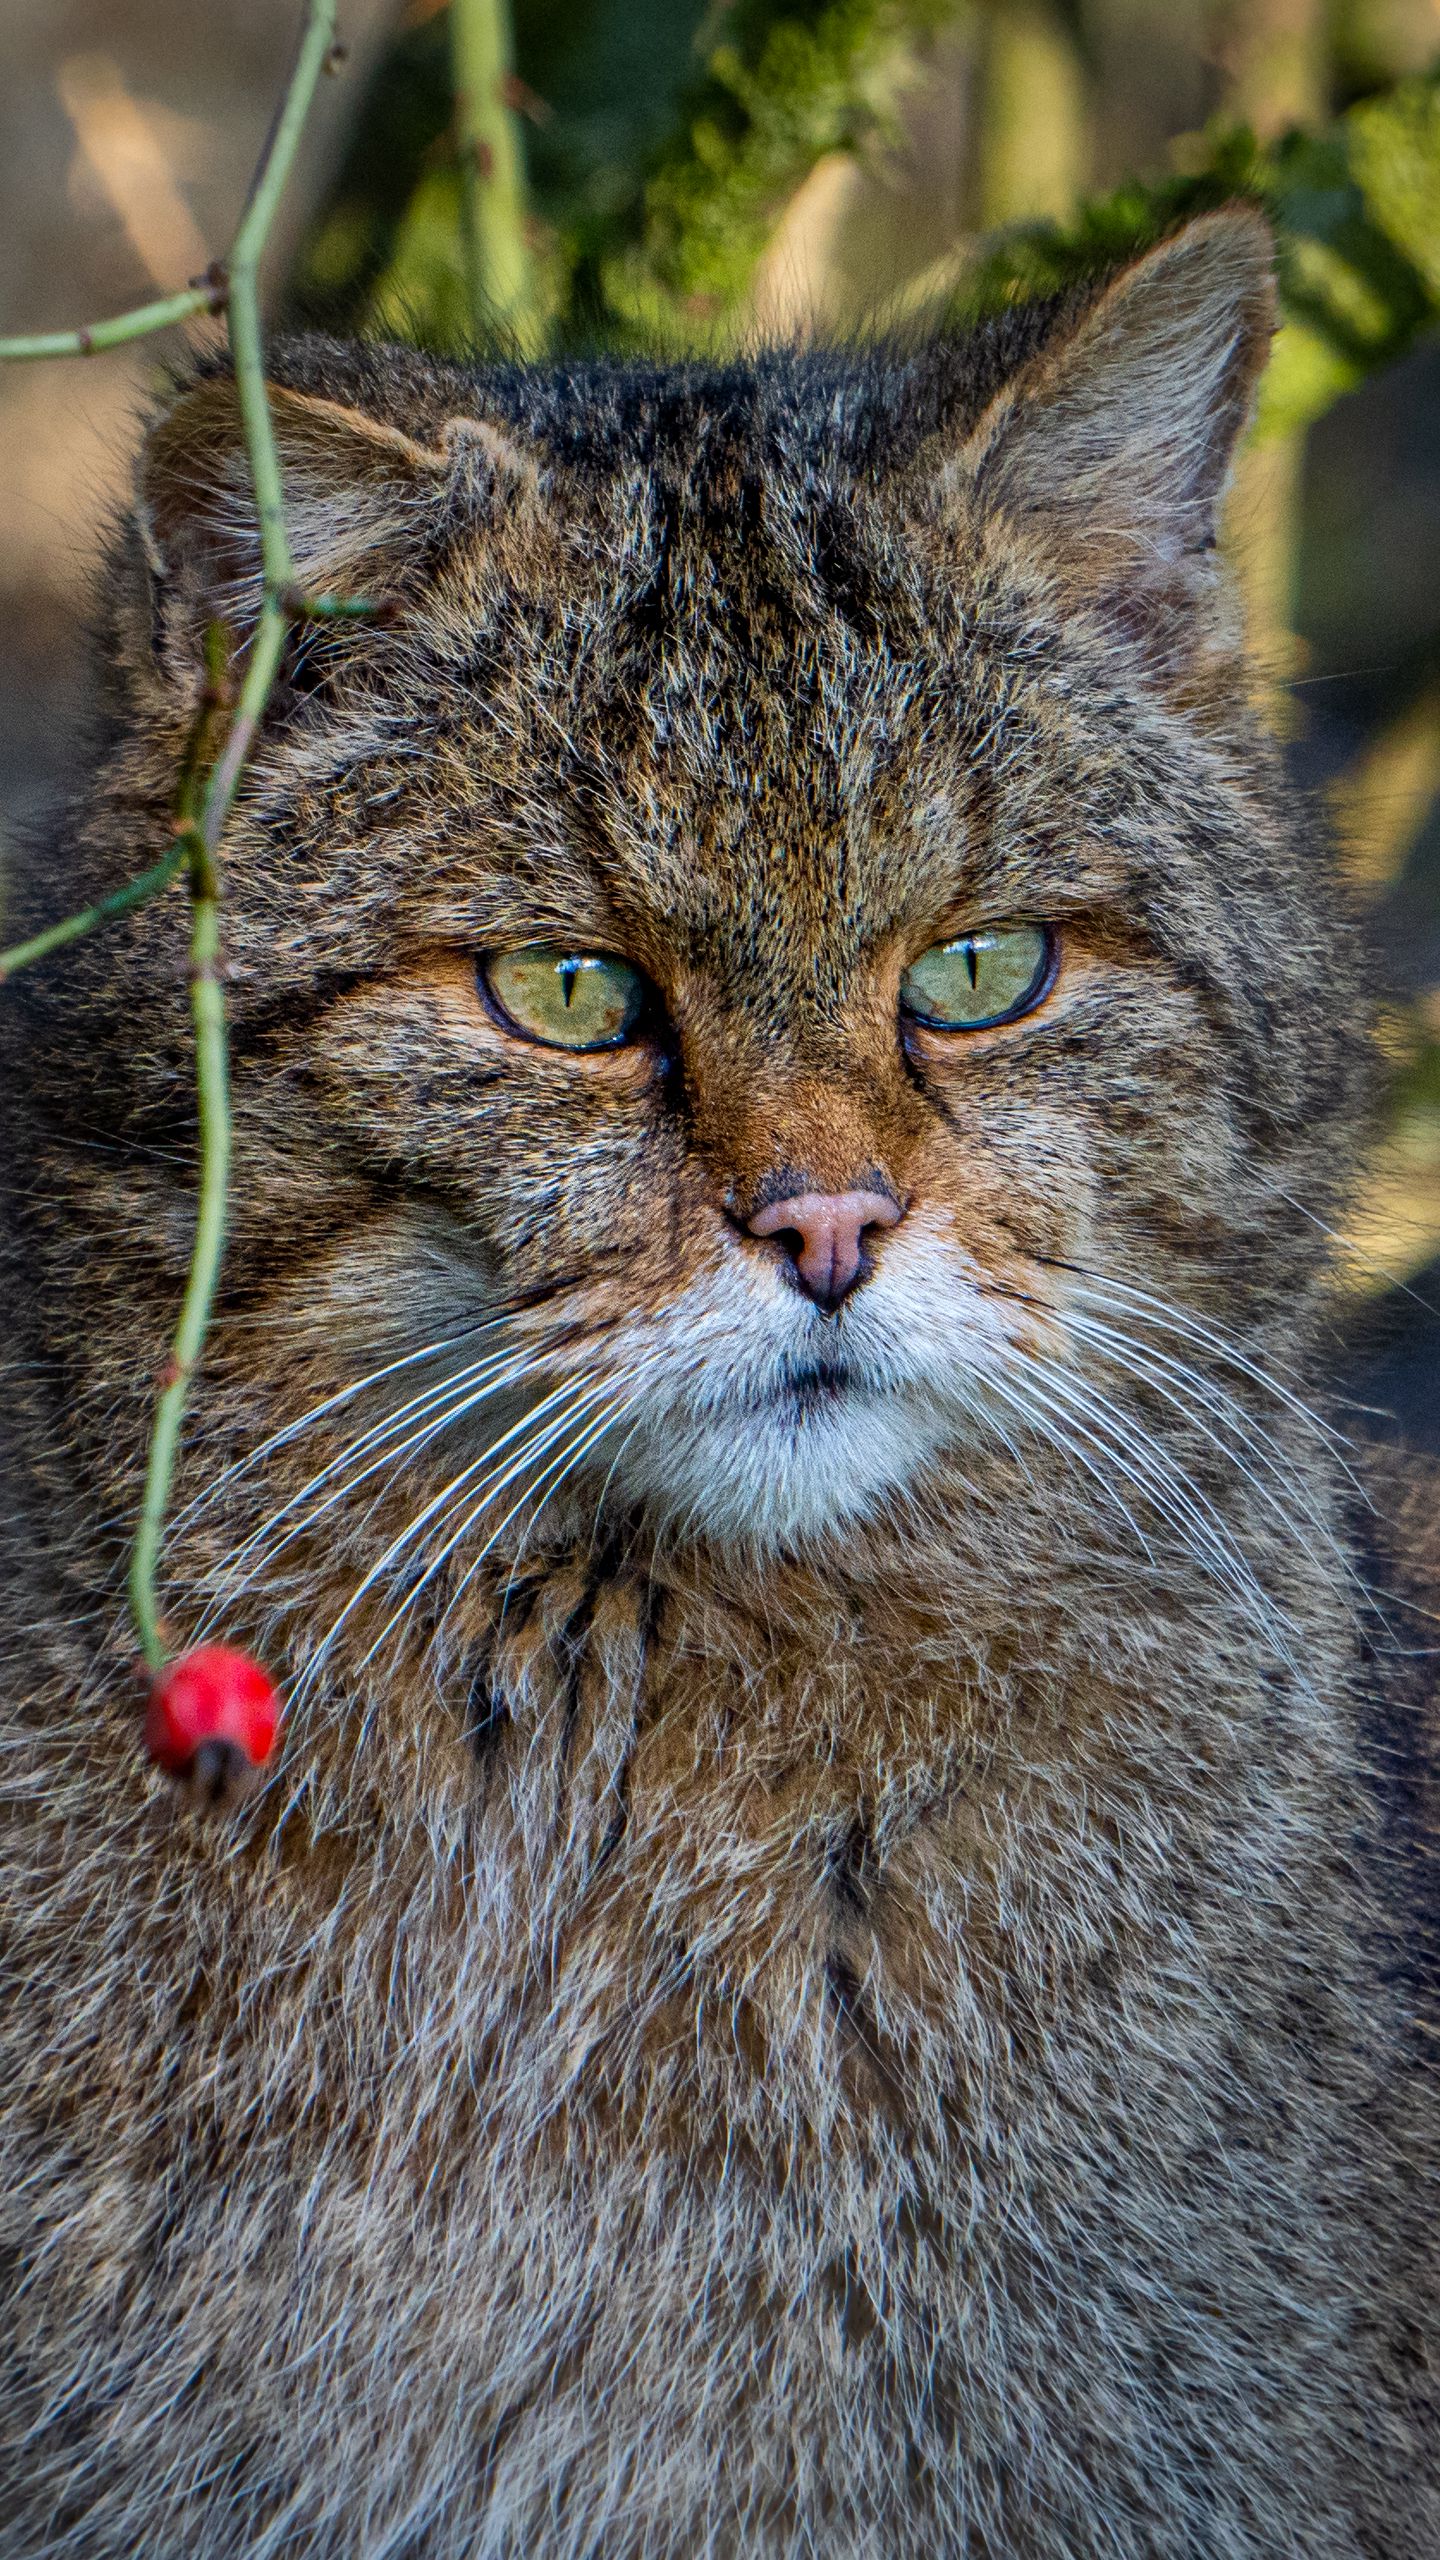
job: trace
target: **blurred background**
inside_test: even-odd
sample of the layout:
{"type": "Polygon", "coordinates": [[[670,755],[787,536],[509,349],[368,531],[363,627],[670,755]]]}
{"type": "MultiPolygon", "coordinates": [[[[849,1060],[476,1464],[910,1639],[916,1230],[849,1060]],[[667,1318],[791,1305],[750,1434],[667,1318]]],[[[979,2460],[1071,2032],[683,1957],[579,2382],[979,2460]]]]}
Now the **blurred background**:
{"type": "MultiPolygon", "coordinates": [[[[938,320],[1095,271],[1194,208],[1243,191],[1265,203],[1278,227],[1285,318],[1233,499],[1229,536],[1248,598],[1267,701],[1302,789],[1323,800],[1369,912],[1391,1082],[1387,1120],[1340,1240],[1341,1353],[1348,1390],[1440,1453],[1440,0],[404,0],[341,0],[345,58],[325,81],[268,261],[271,323],[403,336],[444,347],[698,349],[938,320]]],[[[0,335],[89,322],[182,285],[225,251],[296,40],[296,0],[0,0],[0,335]]],[[[85,584],[125,477],[137,414],[177,342],[161,337],[86,360],[0,365],[0,884],[63,785],[83,693],[85,584]]]]}

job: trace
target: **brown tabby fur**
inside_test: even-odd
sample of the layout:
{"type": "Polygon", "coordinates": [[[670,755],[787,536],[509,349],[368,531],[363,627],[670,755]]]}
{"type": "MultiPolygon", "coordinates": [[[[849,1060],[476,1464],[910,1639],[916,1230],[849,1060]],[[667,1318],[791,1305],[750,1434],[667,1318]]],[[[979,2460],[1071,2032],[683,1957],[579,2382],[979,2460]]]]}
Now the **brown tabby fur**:
{"type": "MultiPolygon", "coordinates": [[[[301,578],[386,601],[383,621],[312,626],[297,647],[225,848],[238,1162],[224,1305],[187,1439],[166,1577],[177,1645],[202,1625],[262,1648],[292,1695],[279,1770],[238,1815],[201,1816],[144,1767],[120,1595],[157,1357],[189,1251],[195,1159],[181,891],[6,990],[1,1288],[15,1444],[4,1494],[3,2552],[192,2560],[969,2555],[969,2560],[1432,2560],[1440,2544],[1418,1991],[1427,1828],[1414,1625],[1361,1590],[1347,1455],[1314,1418],[1326,1250],[1363,1112],[1364,997],[1340,893],[1257,719],[1213,540],[1215,506],[1271,326],[1268,243],[1239,211],[1197,223],[1082,306],[1032,311],[957,343],[690,369],[448,367],[402,351],[297,343],[275,359],[276,409],[301,578]],[[578,1057],[511,1037],[476,996],[475,955],[540,938],[627,955],[661,991],[666,1028],[620,1052],[578,1057]],[[945,932],[1020,916],[1063,927],[1060,980],[1033,1016],[973,1035],[896,1030],[899,971],[945,932]],[[908,1206],[837,1318],[821,1316],[743,1221],[788,1189],[882,1185],[908,1206]],[[537,1372],[409,1445],[362,1436],[478,1356],[529,1349],[537,1372]],[[519,1473],[485,1508],[481,1455],[507,1429],[519,1473]],[[389,1362],[442,1348],[266,1443],[389,1362]]],[[[153,427],[105,595],[105,719],[88,788],[28,885],[16,932],[149,861],[163,845],[211,612],[244,631],[257,565],[229,383],[198,375],[153,427]]]]}

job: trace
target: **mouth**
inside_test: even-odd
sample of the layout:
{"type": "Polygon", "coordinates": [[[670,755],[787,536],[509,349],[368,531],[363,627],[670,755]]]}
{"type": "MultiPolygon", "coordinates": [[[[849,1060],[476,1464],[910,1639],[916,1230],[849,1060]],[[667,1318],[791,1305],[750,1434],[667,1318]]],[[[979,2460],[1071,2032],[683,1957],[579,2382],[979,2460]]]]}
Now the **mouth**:
{"type": "Polygon", "coordinates": [[[830,1362],[808,1362],[788,1366],[780,1378],[747,1398],[751,1411],[768,1415],[800,1418],[832,1412],[856,1393],[861,1383],[854,1369],[847,1364],[830,1362]]]}
{"type": "Polygon", "coordinates": [[[937,1436],[929,1399],[917,1397],[909,1381],[886,1374],[889,1364],[822,1345],[800,1345],[756,1359],[752,1340],[731,1347],[742,1375],[714,1376],[705,1395],[693,1395],[685,1372],[669,1381],[624,1442],[614,1468],[615,1482],[672,1528],[743,1548],[769,1551],[830,1536],[844,1523],[874,1512],[902,1490],[932,1455],[937,1436]]]}

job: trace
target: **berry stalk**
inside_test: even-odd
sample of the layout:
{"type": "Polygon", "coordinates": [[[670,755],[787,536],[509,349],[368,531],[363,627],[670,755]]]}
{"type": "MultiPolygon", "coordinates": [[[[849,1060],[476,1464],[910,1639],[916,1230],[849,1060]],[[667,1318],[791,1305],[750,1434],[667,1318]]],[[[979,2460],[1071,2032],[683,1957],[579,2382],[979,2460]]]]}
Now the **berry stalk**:
{"type": "MultiPolygon", "coordinates": [[[[131,340],[205,311],[225,311],[261,541],[264,595],[237,702],[218,755],[207,768],[211,718],[224,700],[225,635],[214,626],[207,636],[207,684],[180,781],[178,840],[158,862],[109,897],[0,954],[0,980],[168,887],[183,864],[188,873],[192,910],[190,963],[200,1143],[200,1174],[195,1236],[184,1298],[155,1413],[129,1581],[130,1607],[146,1664],[162,1677],[167,1655],[157,1599],[157,1569],[186,1394],[207,1337],[225,1242],[231,1145],[227,1031],[221,972],[220,840],[270,696],[298,600],[285,519],[283,490],[264,374],[258,269],[320,77],[333,64],[336,0],[305,0],[296,59],[257,167],[227,261],[181,294],[76,331],[0,340],[0,361],[82,354],[131,340]]],[[[326,598],[313,610],[336,611],[336,600],[326,598]]]]}
{"type": "Polygon", "coordinates": [[[167,1660],[156,1591],[158,1560],[185,1400],[208,1330],[224,1250],[232,1144],[227,1027],[221,972],[220,881],[214,843],[229,805],[213,806],[219,763],[206,775],[208,736],[215,715],[226,701],[227,638],[222,626],[212,622],[206,635],[207,685],[182,772],[177,812],[191,898],[190,984],[200,1141],[200,1173],[195,1232],[184,1298],[163,1377],[151,1434],[142,1502],[129,1573],[129,1601],[144,1658],[152,1671],[159,1671],[167,1660]]]}

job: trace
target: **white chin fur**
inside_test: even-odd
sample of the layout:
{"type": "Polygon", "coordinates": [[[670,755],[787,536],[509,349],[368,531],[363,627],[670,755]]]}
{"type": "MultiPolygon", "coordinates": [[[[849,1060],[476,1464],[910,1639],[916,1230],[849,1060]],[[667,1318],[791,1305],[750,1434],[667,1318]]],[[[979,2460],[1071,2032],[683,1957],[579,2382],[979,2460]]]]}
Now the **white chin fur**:
{"type": "Polygon", "coordinates": [[[717,1541],[763,1547],[803,1545],[874,1513],[903,1491],[944,1442],[939,1420],[906,1398],[847,1392],[820,1409],[691,1416],[676,1413],[638,1430],[617,1467],[617,1478],[671,1529],[717,1541]]]}
{"type": "Polygon", "coordinates": [[[760,1548],[810,1544],[903,1498],[925,1468],[984,1412],[986,1375],[1003,1371],[1015,1356],[1004,1309],[947,1229],[920,1214],[886,1245],[879,1270],[832,1321],[822,1318],[776,1267],[737,1253],[677,1302],[611,1346],[619,1376],[639,1390],[603,1459],[611,1488],[624,1501],[642,1500],[658,1524],[673,1533],[760,1548]],[[817,1392],[815,1371],[839,1368],[844,1379],[817,1392]]]}

